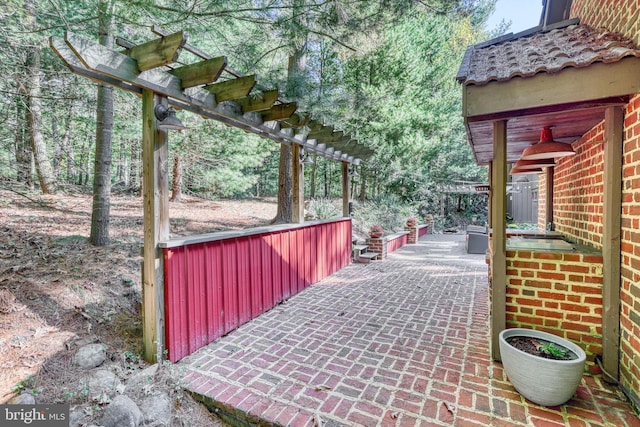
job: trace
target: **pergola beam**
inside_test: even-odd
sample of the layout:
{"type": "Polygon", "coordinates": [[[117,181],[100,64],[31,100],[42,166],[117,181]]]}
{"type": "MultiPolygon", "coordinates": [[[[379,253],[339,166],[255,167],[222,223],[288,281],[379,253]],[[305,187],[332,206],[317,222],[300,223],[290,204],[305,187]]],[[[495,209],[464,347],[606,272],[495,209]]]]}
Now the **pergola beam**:
{"type": "Polygon", "coordinates": [[[263,120],[266,121],[288,119],[294,113],[297,108],[297,103],[285,103],[281,104],[275,105],[268,110],[261,113],[263,120]]]}
{"type": "Polygon", "coordinates": [[[277,100],[279,95],[279,90],[271,90],[269,91],[265,91],[261,96],[257,97],[250,96],[243,98],[237,100],[236,102],[241,106],[243,113],[258,111],[262,111],[270,109],[277,100]]]}
{"type": "Polygon", "coordinates": [[[256,84],[255,74],[212,84],[204,86],[204,88],[215,95],[218,103],[226,101],[238,100],[247,96],[256,84]]]}
{"type": "Polygon", "coordinates": [[[299,128],[305,126],[310,119],[310,114],[297,112],[290,117],[281,121],[280,124],[282,128],[299,128]]]}
{"type": "Polygon", "coordinates": [[[152,40],[143,44],[134,46],[126,51],[128,56],[136,60],[138,69],[143,71],[163,66],[175,62],[178,57],[180,49],[183,47],[187,40],[187,34],[182,31],[167,36],[152,40]]]}
{"type": "Polygon", "coordinates": [[[186,65],[169,71],[169,73],[177,77],[181,80],[183,89],[186,88],[193,87],[214,82],[218,80],[227,63],[226,57],[223,56],[197,62],[193,64],[186,65]]]}

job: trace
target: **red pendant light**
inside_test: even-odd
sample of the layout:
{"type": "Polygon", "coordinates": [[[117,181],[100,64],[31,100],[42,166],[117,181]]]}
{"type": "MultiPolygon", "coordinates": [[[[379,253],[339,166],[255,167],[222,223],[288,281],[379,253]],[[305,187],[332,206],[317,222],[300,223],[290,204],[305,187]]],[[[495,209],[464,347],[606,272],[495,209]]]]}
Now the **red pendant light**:
{"type": "Polygon", "coordinates": [[[536,174],[542,173],[544,169],[540,168],[528,169],[517,168],[515,167],[510,170],[509,174],[512,175],[536,174]]]}
{"type": "Polygon", "coordinates": [[[531,169],[551,167],[555,167],[555,162],[553,158],[544,158],[546,159],[532,160],[526,160],[520,159],[514,164],[514,168],[523,169],[531,169]]]}
{"type": "Polygon", "coordinates": [[[576,154],[571,145],[571,144],[554,141],[552,135],[551,129],[548,127],[544,127],[541,133],[541,137],[539,142],[526,148],[523,152],[521,159],[526,160],[534,160],[554,158],[569,156],[576,154]]]}

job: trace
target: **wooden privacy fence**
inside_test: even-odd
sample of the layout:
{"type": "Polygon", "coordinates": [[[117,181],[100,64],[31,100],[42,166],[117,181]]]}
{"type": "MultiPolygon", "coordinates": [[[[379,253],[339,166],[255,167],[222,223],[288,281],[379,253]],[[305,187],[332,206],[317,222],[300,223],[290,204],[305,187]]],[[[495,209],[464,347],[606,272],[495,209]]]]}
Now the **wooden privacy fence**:
{"type": "Polygon", "coordinates": [[[261,314],[312,284],[321,280],[349,264],[351,259],[352,224],[350,218],[297,225],[290,225],[198,236],[192,239],[171,241],[160,245],[164,251],[165,289],[164,293],[165,323],[165,345],[168,352],[167,357],[172,362],[177,361],[261,314]]]}

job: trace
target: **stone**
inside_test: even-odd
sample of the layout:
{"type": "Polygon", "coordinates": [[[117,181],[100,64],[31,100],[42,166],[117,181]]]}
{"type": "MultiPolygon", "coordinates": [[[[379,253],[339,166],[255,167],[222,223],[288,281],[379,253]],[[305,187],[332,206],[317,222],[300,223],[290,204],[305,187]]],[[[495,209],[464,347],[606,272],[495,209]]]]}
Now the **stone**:
{"type": "Polygon", "coordinates": [[[86,375],[81,381],[85,384],[89,391],[89,396],[92,398],[96,398],[104,393],[105,394],[110,397],[114,397],[122,386],[122,384],[115,374],[109,370],[101,369],[86,375]]]}
{"type": "Polygon", "coordinates": [[[133,400],[125,395],[118,395],[106,408],[104,414],[99,424],[105,427],[137,427],[141,425],[143,421],[143,415],[139,408],[133,400]]]}
{"type": "Polygon", "coordinates": [[[154,364],[147,368],[132,375],[127,381],[125,392],[127,394],[137,396],[141,396],[148,393],[146,393],[154,382],[158,369],[158,364],[154,364]]]}
{"type": "Polygon", "coordinates": [[[144,398],[140,405],[140,409],[143,415],[145,426],[161,427],[170,425],[172,414],[172,402],[168,394],[162,391],[156,391],[151,395],[144,398]]]}
{"type": "Polygon", "coordinates": [[[8,403],[10,404],[31,405],[36,403],[35,397],[32,393],[28,392],[24,392],[9,400],[8,403]]]}
{"type": "Polygon", "coordinates": [[[70,412],[69,417],[69,427],[79,427],[83,424],[82,420],[83,421],[86,416],[86,413],[82,410],[75,410],[70,412]]]}
{"type": "Polygon", "coordinates": [[[83,369],[91,369],[100,366],[106,359],[106,346],[102,344],[89,344],[79,348],[73,358],[73,363],[83,369]]]}

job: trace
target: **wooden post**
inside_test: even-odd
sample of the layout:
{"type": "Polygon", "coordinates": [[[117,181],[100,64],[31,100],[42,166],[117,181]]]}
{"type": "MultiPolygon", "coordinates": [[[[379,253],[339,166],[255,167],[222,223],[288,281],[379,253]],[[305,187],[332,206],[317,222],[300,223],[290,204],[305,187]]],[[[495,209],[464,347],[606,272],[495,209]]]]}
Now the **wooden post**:
{"type": "Polygon", "coordinates": [[[556,229],[553,225],[554,218],[553,213],[553,207],[554,191],[553,187],[554,183],[554,167],[547,167],[545,173],[545,229],[549,229],[551,224],[551,229],[556,229]]]}
{"type": "Polygon", "coordinates": [[[350,185],[349,166],[348,162],[342,161],[342,195],[343,213],[343,217],[350,217],[349,200],[350,202],[350,185]]]}
{"type": "Polygon", "coordinates": [[[489,184],[488,208],[489,215],[488,216],[488,227],[491,228],[492,226],[492,214],[491,216],[492,208],[493,186],[493,162],[490,162],[488,166],[489,184]]]}
{"type": "Polygon", "coordinates": [[[494,122],[493,130],[494,134],[493,145],[493,159],[491,171],[491,220],[492,228],[491,251],[492,256],[491,265],[492,270],[491,303],[491,355],[494,360],[501,360],[499,345],[499,333],[506,328],[506,180],[507,174],[506,151],[506,120],[494,122]]]}
{"type": "Polygon", "coordinates": [[[292,144],[292,197],[293,219],[293,223],[304,223],[304,171],[300,156],[302,152],[301,146],[298,144],[292,144]]]}
{"type": "Polygon", "coordinates": [[[166,98],[154,97],[154,93],[149,90],[143,90],[142,100],[143,132],[143,205],[144,237],[142,279],[143,357],[147,362],[154,363],[162,358],[164,337],[163,296],[163,286],[164,282],[162,257],[158,247],[158,242],[169,237],[168,193],[167,156],[168,158],[167,135],[166,130],[157,130],[154,112],[154,106],[156,102],[166,104],[166,98]]]}
{"type": "Polygon", "coordinates": [[[622,172],[624,115],[621,107],[608,107],[605,113],[604,174],[603,223],[603,240],[602,244],[603,266],[603,306],[602,329],[603,367],[606,374],[613,380],[619,380],[620,305],[621,269],[621,213],[622,191],[622,172]]]}

